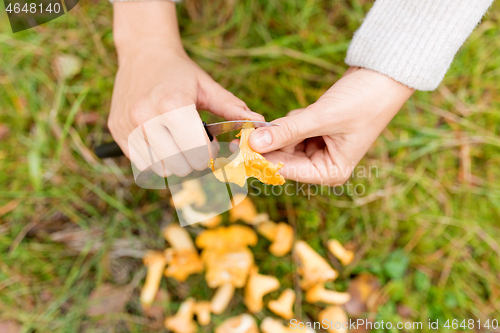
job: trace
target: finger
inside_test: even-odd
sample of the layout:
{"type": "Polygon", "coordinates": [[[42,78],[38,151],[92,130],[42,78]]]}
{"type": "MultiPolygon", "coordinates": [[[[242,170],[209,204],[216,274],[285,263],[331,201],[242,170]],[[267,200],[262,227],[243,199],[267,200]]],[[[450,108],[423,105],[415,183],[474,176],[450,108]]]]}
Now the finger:
{"type": "Polygon", "coordinates": [[[310,138],[305,141],[305,149],[304,149],[306,156],[311,157],[312,154],[319,150],[323,150],[325,147],[325,143],[322,137],[316,137],[314,138],[310,138]]]}
{"type": "MultiPolygon", "coordinates": [[[[302,142],[297,145],[293,144],[286,146],[280,149],[282,151],[292,154],[296,151],[298,150],[300,151],[304,149],[304,146],[302,142]]],[[[287,117],[290,116],[296,115],[305,110],[305,108],[299,108],[301,109],[296,109],[292,110],[287,113],[287,117]]]]}
{"type": "Polygon", "coordinates": [[[352,170],[343,166],[344,164],[340,162],[334,163],[324,149],[316,152],[311,158],[307,157],[302,151],[295,154],[288,154],[280,151],[276,151],[265,154],[266,158],[276,164],[282,162],[285,166],[279,171],[285,178],[301,182],[334,186],[342,185],[349,177],[352,170]]]}
{"type": "Polygon", "coordinates": [[[197,170],[203,170],[207,168],[210,157],[210,153],[208,144],[209,140],[199,115],[194,104],[170,111],[160,116],[160,122],[163,126],[167,127],[172,137],[180,152],[184,154],[185,158],[192,167],[197,170]]]}
{"type": "Polygon", "coordinates": [[[288,116],[292,116],[297,114],[305,110],[305,108],[298,108],[300,109],[295,109],[288,112],[287,115],[288,116]]]}
{"type": "Polygon", "coordinates": [[[148,121],[143,124],[145,138],[146,138],[152,151],[154,152],[154,165],[152,168],[157,174],[169,176],[172,173],[178,176],[183,177],[190,173],[193,169],[179,148],[168,128],[163,125],[161,121],[161,115],[148,121]]]}
{"type": "Polygon", "coordinates": [[[318,131],[321,127],[324,127],[325,119],[322,119],[316,111],[311,108],[309,108],[301,112],[297,112],[296,114],[278,119],[272,122],[281,125],[256,129],[250,136],[250,146],[259,153],[264,153],[276,150],[290,145],[294,146],[305,139],[311,137],[321,135],[318,131]]]}
{"type": "Polygon", "coordinates": [[[232,140],[229,144],[229,148],[232,153],[236,152],[238,150],[240,141],[239,139],[234,139],[236,140],[232,140]]]}
{"type": "Polygon", "coordinates": [[[128,156],[131,161],[139,171],[143,171],[154,163],[157,158],[152,151],[149,146],[144,136],[143,128],[139,126],[131,132],[128,138],[128,141],[126,145],[120,145],[121,147],[126,146],[128,150],[123,150],[125,154],[128,154],[128,156]]]}
{"type": "Polygon", "coordinates": [[[250,110],[244,102],[233,94],[224,88],[207,75],[203,75],[199,80],[200,87],[199,88],[198,106],[226,119],[227,120],[242,120],[265,121],[263,116],[250,110]]]}

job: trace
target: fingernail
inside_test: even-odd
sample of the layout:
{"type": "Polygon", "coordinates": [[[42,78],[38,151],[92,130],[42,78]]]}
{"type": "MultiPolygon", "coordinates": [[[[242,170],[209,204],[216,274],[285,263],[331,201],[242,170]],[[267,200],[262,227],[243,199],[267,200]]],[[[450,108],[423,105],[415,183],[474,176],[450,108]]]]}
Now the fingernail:
{"type": "Polygon", "coordinates": [[[271,133],[267,130],[263,130],[252,134],[251,137],[253,141],[253,146],[258,149],[262,149],[266,148],[271,145],[273,141],[271,133]]]}

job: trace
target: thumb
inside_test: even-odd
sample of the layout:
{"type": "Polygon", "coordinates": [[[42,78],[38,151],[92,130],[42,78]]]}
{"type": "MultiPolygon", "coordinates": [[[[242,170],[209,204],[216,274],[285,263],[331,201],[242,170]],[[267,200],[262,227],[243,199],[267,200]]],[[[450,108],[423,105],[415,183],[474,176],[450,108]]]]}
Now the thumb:
{"type": "Polygon", "coordinates": [[[279,149],[291,145],[295,145],[308,138],[320,135],[317,130],[321,123],[317,121],[316,114],[309,108],[307,108],[302,111],[286,117],[280,118],[272,122],[277,124],[280,126],[265,127],[255,130],[251,135],[249,140],[251,148],[260,153],[265,153],[279,149]]]}
{"type": "Polygon", "coordinates": [[[256,112],[251,111],[243,101],[217,83],[210,77],[207,75],[199,79],[200,87],[198,99],[198,106],[211,112],[214,114],[224,118],[227,120],[243,120],[264,121],[264,117],[256,112]]]}

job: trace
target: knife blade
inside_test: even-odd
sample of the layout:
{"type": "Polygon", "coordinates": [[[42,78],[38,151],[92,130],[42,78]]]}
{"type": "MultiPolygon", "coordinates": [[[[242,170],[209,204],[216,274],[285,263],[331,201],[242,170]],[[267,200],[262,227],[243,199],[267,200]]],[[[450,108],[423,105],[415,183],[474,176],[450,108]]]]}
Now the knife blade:
{"type": "Polygon", "coordinates": [[[253,121],[226,121],[224,122],[215,123],[209,124],[203,123],[204,126],[208,134],[214,136],[214,137],[219,135],[225,133],[232,131],[241,130],[246,124],[248,127],[249,123],[253,128],[267,127],[274,126],[279,126],[279,124],[271,123],[267,122],[253,121]]]}
{"type": "MultiPolygon", "coordinates": [[[[207,124],[203,121],[203,125],[208,136],[211,142],[213,138],[221,134],[233,131],[241,130],[245,124],[251,124],[251,127],[256,128],[262,127],[277,126],[281,126],[278,124],[265,122],[253,121],[226,121],[217,123],[207,124]]],[[[123,155],[121,148],[114,142],[110,142],[97,147],[94,150],[97,157],[101,158],[116,157],[123,155]]]]}

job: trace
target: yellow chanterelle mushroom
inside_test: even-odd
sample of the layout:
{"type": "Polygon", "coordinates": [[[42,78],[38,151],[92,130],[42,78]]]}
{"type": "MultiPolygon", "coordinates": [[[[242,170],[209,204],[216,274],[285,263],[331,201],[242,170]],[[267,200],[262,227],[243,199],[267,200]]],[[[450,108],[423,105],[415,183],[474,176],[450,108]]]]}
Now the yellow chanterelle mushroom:
{"type": "Polygon", "coordinates": [[[247,177],[254,177],[266,184],[275,185],[281,185],[285,183],[285,178],[277,171],[284,166],[282,163],[275,165],[267,160],[260,154],[254,151],[250,146],[248,141],[251,133],[256,129],[253,128],[243,128],[240,133],[240,140],[239,151],[228,158],[217,158],[214,162],[214,174],[217,179],[223,182],[231,182],[243,187],[247,177]]]}
{"type": "Polygon", "coordinates": [[[224,321],[220,326],[216,328],[215,333],[259,333],[259,331],[256,323],[252,316],[248,314],[242,314],[242,315],[230,318],[224,321]]]}
{"type": "Polygon", "coordinates": [[[304,290],[308,290],[317,284],[328,281],[333,281],[339,274],[328,264],[324,258],[320,256],[317,252],[304,241],[299,241],[295,244],[294,251],[295,255],[299,258],[300,264],[298,271],[302,277],[301,286],[304,290]]]}
{"type": "Polygon", "coordinates": [[[164,236],[172,247],[165,250],[165,255],[168,265],[165,271],[165,276],[173,278],[181,282],[185,281],[190,275],[203,272],[203,263],[188,232],[177,224],[170,224],[164,231],[164,236]]]}

